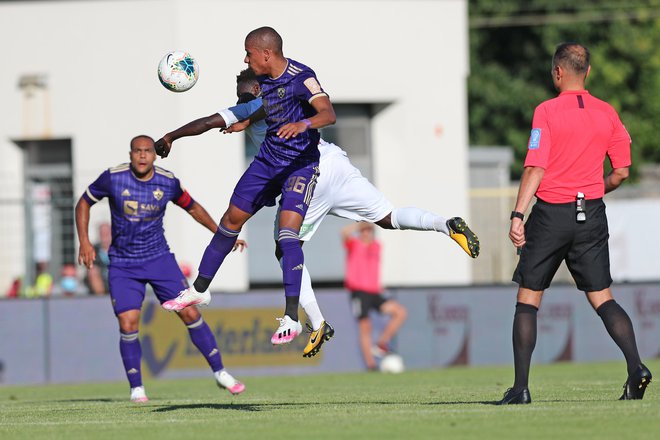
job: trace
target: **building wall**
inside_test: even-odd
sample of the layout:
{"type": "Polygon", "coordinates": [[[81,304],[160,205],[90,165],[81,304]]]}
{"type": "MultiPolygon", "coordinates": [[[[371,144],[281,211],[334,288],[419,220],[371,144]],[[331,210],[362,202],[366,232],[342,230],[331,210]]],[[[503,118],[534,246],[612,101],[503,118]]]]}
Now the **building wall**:
{"type": "MultiPolygon", "coordinates": [[[[383,109],[373,117],[374,180],[396,206],[416,205],[448,217],[468,214],[467,133],[465,79],[468,73],[467,34],[467,4],[466,0],[428,1],[173,1],[33,2],[0,3],[0,38],[14,42],[3,49],[4,66],[0,71],[0,121],[0,171],[6,186],[2,197],[22,197],[21,152],[9,139],[48,136],[73,138],[75,187],[77,195],[106,168],[128,160],[128,142],[134,135],[144,133],[157,137],[195,118],[209,115],[234,103],[234,75],[244,67],[244,35],[261,25],[271,25],[283,35],[285,55],[311,66],[335,103],[383,103],[383,109]],[[187,50],[200,62],[200,82],[184,95],[167,92],[156,80],[156,66],[163,53],[174,48],[187,50]],[[33,98],[33,112],[25,114],[25,98],[17,86],[20,75],[35,73],[47,74],[49,96],[33,98]]],[[[170,157],[156,163],[175,172],[190,192],[217,218],[223,213],[234,185],[244,169],[241,135],[225,136],[215,132],[177,141],[170,157]]],[[[438,235],[387,232],[381,235],[385,246],[384,283],[394,285],[464,284],[470,282],[469,257],[457,254],[454,242],[438,235]]],[[[168,238],[178,258],[196,266],[211,235],[174,207],[165,219],[168,238]]],[[[11,264],[0,264],[0,286],[8,285],[11,277],[21,270],[21,241],[3,231],[20,231],[23,219],[0,203],[3,235],[0,239],[0,262],[11,260],[11,264]]],[[[230,256],[211,287],[223,290],[243,290],[248,286],[246,258],[230,256]]],[[[109,217],[105,206],[93,209],[91,227],[109,217]]],[[[244,236],[249,240],[249,225],[244,236]]]]}

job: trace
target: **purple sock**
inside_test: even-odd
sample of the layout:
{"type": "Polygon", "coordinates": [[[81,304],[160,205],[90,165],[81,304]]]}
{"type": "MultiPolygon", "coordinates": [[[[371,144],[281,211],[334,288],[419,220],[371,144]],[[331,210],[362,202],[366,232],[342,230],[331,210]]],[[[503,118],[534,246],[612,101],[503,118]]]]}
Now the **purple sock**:
{"type": "Polygon", "coordinates": [[[232,250],[240,231],[234,231],[227,228],[220,224],[218,229],[204,253],[199,268],[199,275],[210,280],[213,279],[224,259],[232,250]]]}
{"type": "Polygon", "coordinates": [[[304,256],[297,232],[293,229],[283,228],[279,231],[278,238],[280,248],[282,252],[282,267],[285,296],[293,296],[298,297],[300,293],[304,260],[304,256]]]}
{"type": "Polygon", "coordinates": [[[141,358],[142,354],[140,342],[138,338],[138,331],[131,333],[126,333],[120,332],[120,352],[123,363],[131,389],[142,385],[141,368],[141,358]]]}
{"type": "Polygon", "coordinates": [[[201,353],[206,359],[209,365],[214,372],[222,370],[223,366],[221,355],[215,338],[211,330],[201,316],[199,320],[187,326],[191,340],[201,353]]]}

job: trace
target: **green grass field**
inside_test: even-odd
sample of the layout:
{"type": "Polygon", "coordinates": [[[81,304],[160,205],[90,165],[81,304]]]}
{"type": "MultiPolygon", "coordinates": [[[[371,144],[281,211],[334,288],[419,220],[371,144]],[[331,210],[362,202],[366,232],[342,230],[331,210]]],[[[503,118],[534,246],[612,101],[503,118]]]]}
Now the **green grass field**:
{"type": "MultiPolygon", "coordinates": [[[[151,401],[138,406],[127,401],[128,389],[125,383],[0,388],[0,439],[160,439],[171,438],[260,439],[398,439],[402,438],[491,439],[660,439],[660,389],[651,384],[643,401],[618,401],[625,378],[623,363],[537,365],[533,367],[530,387],[533,401],[532,405],[499,407],[493,404],[512,382],[512,367],[458,368],[408,372],[400,375],[385,375],[377,373],[334,374],[294,377],[245,377],[247,389],[243,395],[234,397],[216,388],[212,378],[188,380],[151,380],[145,383],[151,401]]],[[[660,359],[646,363],[652,371],[660,376],[660,359]]]]}

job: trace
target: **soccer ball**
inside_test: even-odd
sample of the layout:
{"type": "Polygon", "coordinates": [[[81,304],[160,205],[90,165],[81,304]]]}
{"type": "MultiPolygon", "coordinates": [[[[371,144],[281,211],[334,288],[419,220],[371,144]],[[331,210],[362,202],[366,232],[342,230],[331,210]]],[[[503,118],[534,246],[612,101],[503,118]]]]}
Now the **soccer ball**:
{"type": "Polygon", "coordinates": [[[199,75],[199,68],[197,63],[193,57],[188,53],[183,51],[173,51],[167,53],[161,60],[158,67],[158,76],[162,85],[169,90],[175,92],[183,92],[188,90],[194,86],[198,79],[199,75]]]}
{"type": "Polygon", "coordinates": [[[396,374],[404,372],[405,368],[403,360],[401,356],[397,354],[391,353],[385,356],[381,361],[379,366],[381,373],[389,373],[396,374]]]}

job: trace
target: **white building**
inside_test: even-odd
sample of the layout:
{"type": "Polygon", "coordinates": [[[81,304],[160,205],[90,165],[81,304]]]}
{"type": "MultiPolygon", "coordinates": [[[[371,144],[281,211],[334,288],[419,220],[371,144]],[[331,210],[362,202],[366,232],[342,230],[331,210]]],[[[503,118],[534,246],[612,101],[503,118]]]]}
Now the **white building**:
{"type": "MultiPolygon", "coordinates": [[[[312,67],[337,108],[338,126],[327,135],[338,139],[396,206],[418,205],[447,217],[468,214],[467,107],[466,80],[468,74],[467,5],[466,0],[418,1],[337,0],[333,1],[139,0],[113,1],[0,2],[0,38],[5,42],[0,80],[0,186],[0,293],[4,293],[13,278],[30,271],[35,245],[51,240],[52,262],[58,264],[77,256],[77,242],[71,232],[72,205],[51,210],[51,231],[33,227],[44,214],[38,204],[22,205],[25,195],[45,191],[77,199],[89,183],[106,168],[128,160],[129,139],[143,133],[157,137],[193,119],[213,113],[235,102],[235,76],[244,66],[244,37],[250,30],[266,25],[274,27],[284,38],[284,54],[312,67]],[[199,62],[201,73],[197,86],[184,94],[174,94],[164,89],[156,78],[156,66],[163,53],[173,49],[188,50],[199,62]],[[71,181],[73,190],[53,186],[71,181]]],[[[170,157],[156,163],[176,173],[190,193],[217,219],[226,207],[234,185],[244,169],[243,136],[212,133],[177,141],[170,157]]],[[[384,284],[403,286],[470,283],[470,259],[448,238],[428,233],[384,232],[384,284]]],[[[247,290],[251,274],[258,276],[262,258],[278,270],[272,256],[270,219],[247,226],[243,237],[249,241],[251,256],[229,256],[212,287],[218,290],[247,290]]],[[[166,217],[167,239],[179,259],[196,266],[211,235],[175,206],[166,217]]],[[[311,274],[321,273],[329,260],[340,269],[343,257],[335,222],[330,221],[327,232],[320,231],[308,251],[311,274]]],[[[109,216],[106,203],[92,210],[91,228],[109,216]]]]}

